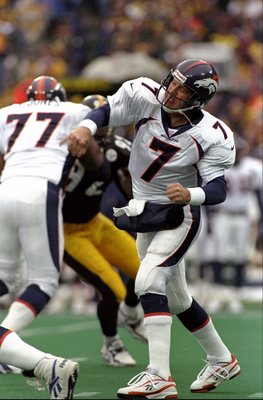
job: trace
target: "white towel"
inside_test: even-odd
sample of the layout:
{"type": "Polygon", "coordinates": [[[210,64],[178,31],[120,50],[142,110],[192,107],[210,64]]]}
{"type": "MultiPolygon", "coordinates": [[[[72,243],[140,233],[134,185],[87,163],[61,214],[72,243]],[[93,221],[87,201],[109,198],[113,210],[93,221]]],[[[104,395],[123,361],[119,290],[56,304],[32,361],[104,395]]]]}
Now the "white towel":
{"type": "Polygon", "coordinates": [[[146,201],[142,200],[139,200],[133,199],[129,201],[128,205],[124,207],[118,208],[113,207],[113,215],[116,217],[118,217],[124,214],[125,214],[130,217],[139,215],[143,212],[145,205],[146,201]]]}

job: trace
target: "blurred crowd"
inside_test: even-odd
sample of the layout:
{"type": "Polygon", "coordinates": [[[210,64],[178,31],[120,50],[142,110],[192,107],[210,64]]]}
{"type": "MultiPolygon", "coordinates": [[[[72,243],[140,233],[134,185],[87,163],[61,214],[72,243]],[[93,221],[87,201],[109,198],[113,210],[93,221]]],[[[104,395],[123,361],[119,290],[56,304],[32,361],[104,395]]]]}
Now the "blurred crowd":
{"type": "MultiPolygon", "coordinates": [[[[24,0],[0,0],[0,107],[19,100],[19,93],[32,78],[43,74],[54,76],[60,80],[70,77],[83,76],[83,71],[97,58],[103,56],[112,57],[120,52],[126,54],[144,54],[160,62],[168,70],[176,65],[185,49],[198,44],[223,44],[231,50],[231,58],[225,60],[226,66],[232,70],[231,80],[210,103],[207,110],[224,120],[238,136],[248,141],[249,147],[248,155],[258,159],[262,157],[262,0],[201,0],[197,2],[190,0],[24,0]]],[[[260,238],[257,247],[261,247],[262,231],[261,227],[260,238]]]]}
{"type": "Polygon", "coordinates": [[[197,3],[190,0],[55,0],[0,0],[0,107],[13,101],[11,94],[16,85],[38,75],[48,74],[60,80],[70,76],[79,76],[87,65],[100,56],[112,56],[118,52],[143,53],[161,61],[168,69],[177,64],[180,51],[190,44],[201,43],[222,43],[230,47],[234,55],[233,62],[234,74],[230,92],[225,91],[210,105],[218,116],[223,118],[239,135],[247,137],[251,144],[251,151],[259,156],[261,150],[262,92],[262,0],[201,0],[197,3]]]}

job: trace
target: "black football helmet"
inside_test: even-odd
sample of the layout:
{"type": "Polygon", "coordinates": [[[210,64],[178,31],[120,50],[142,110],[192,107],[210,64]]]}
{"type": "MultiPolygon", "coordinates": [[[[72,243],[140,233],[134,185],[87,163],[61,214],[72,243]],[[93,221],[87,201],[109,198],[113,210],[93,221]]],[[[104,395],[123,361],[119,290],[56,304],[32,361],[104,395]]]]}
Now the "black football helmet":
{"type": "Polygon", "coordinates": [[[58,98],[62,101],[67,101],[67,97],[66,92],[64,88],[61,83],[54,78],[50,76],[39,76],[32,81],[27,90],[27,96],[28,100],[49,101],[58,98]]]}
{"type": "Polygon", "coordinates": [[[107,98],[99,94],[94,94],[86,96],[82,101],[82,105],[83,104],[89,107],[93,110],[98,108],[108,103],[107,98]]]}
{"type": "Polygon", "coordinates": [[[161,81],[161,85],[156,95],[157,100],[161,103],[165,111],[170,112],[182,112],[190,110],[194,108],[199,108],[209,102],[217,91],[219,82],[218,76],[216,71],[212,65],[205,61],[200,59],[188,59],[178,64],[175,69],[171,69],[166,78],[161,81]],[[182,109],[176,110],[169,109],[165,107],[164,97],[165,93],[169,93],[169,86],[173,79],[174,79],[189,90],[192,94],[189,100],[185,101],[182,109]]]}

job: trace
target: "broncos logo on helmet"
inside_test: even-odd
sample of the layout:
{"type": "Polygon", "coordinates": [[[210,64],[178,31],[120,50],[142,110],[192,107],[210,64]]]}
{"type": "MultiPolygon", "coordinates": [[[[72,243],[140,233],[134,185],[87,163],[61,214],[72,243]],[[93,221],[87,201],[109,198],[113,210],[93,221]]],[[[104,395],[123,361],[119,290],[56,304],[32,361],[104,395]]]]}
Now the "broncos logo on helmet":
{"type": "Polygon", "coordinates": [[[217,81],[212,78],[206,78],[204,79],[196,80],[194,83],[197,88],[203,87],[207,89],[208,89],[210,95],[217,91],[218,85],[217,81]]]}
{"type": "Polygon", "coordinates": [[[67,101],[67,97],[66,92],[64,88],[61,83],[57,81],[54,77],[48,76],[39,76],[32,81],[27,90],[27,96],[28,100],[41,101],[48,101],[59,98],[62,101],[67,101]]]}

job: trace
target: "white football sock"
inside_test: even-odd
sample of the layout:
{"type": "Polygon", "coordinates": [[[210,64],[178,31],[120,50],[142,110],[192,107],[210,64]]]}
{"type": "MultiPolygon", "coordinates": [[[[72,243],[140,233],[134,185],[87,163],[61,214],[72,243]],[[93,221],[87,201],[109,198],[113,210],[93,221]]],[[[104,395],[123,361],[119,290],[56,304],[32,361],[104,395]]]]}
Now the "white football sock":
{"type": "Polygon", "coordinates": [[[45,357],[46,353],[43,352],[29,345],[22,340],[15,332],[10,332],[4,339],[1,345],[0,350],[0,362],[2,363],[9,364],[24,370],[30,370],[34,369],[37,364],[41,359],[45,357]]]}
{"type": "Polygon", "coordinates": [[[31,309],[29,307],[22,303],[17,301],[14,301],[11,305],[9,309],[8,313],[4,320],[2,321],[1,326],[14,331],[17,332],[26,327],[35,319],[35,315],[31,309]]]}
{"type": "Polygon", "coordinates": [[[227,361],[225,362],[231,361],[231,353],[222,341],[215,328],[211,320],[204,327],[193,333],[193,334],[202,347],[206,353],[208,357],[212,357],[218,359],[218,361],[227,361]]]}
{"type": "Polygon", "coordinates": [[[144,318],[144,322],[148,339],[149,357],[149,369],[154,375],[155,373],[167,381],[171,374],[170,369],[170,346],[171,334],[172,316],[152,316],[144,318]]]}

